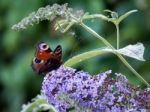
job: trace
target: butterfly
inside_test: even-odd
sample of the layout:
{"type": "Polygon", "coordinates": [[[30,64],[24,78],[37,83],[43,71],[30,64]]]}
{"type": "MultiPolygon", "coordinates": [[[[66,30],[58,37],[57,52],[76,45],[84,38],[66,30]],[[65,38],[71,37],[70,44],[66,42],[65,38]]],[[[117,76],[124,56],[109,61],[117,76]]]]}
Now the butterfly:
{"type": "Polygon", "coordinates": [[[58,45],[53,52],[51,49],[46,43],[42,42],[40,43],[38,43],[36,49],[34,58],[33,58],[31,66],[32,66],[33,70],[39,74],[45,74],[60,67],[60,66],[62,63],[61,56],[62,58],[62,47],[59,45],[58,45]]]}

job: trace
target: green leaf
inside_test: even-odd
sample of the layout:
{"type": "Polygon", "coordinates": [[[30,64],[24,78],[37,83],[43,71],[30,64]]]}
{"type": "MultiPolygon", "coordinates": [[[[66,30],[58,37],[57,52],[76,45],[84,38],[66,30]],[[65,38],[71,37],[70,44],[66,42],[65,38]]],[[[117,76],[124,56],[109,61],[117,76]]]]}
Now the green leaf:
{"type": "Polygon", "coordinates": [[[119,53],[132,58],[142,61],[145,61],[143,57],[145,48],[144,47],[142,43],[138,43],[134,45],[129,45],[125,47],[118,50],[117,50],[119,53]]]}
{"type": "Polygon", "coordinates": [[[33,99],[31,103],[25,104],[22,106],[22,108],[21,112],[34,112],[32,111],[36,112],[43,111],[47,111],[48,110],[50,112],[57,112],[55,108],[51,105],[47,103],[46,98],[42,95],[38,95],[37,97],[33,99]]]}
{"type": "Polygon", "coordinates": [[[108,53],[113,53],[117,55],[117,53],[121,54],[125,56],[129,57],[142,61],[144,61],[143,55],[144,53],[144,47],[142,43],[138,43],[134,45],[129,45],[125,47],[118,50],[113,50],[109,48],[105,48],[97,49],[83,53],[73,57],[65,62],[64,65],[67,66],[72,66],[85,60],[92,58],[96,56],[101,55],[108,53]]]}
{"type": "Polygon", "coordinates": [[[86,52],[73,57],[65,62],[64,65],[65,66],[71,66],[83,61],[96,56],[99,55],[100,55],[110,52],[110,51],[104,49],[106,48],[103,49],[98,49],[86,52]]]}
{"type": "Polygon", "coordinates": [[[119,19],[117,21],[118,24],[127,17],[133,13],[137,12],[139,10],[132,10],[130,11],[129,11],[123,15],[119,17],[119,19]]]}

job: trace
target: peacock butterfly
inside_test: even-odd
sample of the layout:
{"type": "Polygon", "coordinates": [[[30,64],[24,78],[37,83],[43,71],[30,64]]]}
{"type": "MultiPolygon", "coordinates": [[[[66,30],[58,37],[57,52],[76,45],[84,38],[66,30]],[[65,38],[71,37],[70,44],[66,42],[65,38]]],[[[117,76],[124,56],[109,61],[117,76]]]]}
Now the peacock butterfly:
{"type": "Polygon", "coordinates": [[[36,48],[35,55],[32,61],[32,66],[33,70],[39,74],[44,74],[51,71],[56,69],[59,68],[62,63],[61,59],[62,55],[62,49],[60,45],[57,46],[53,52],[51,49],[46,43],[42,42],[40,43],[38,43],[36,48]]]}

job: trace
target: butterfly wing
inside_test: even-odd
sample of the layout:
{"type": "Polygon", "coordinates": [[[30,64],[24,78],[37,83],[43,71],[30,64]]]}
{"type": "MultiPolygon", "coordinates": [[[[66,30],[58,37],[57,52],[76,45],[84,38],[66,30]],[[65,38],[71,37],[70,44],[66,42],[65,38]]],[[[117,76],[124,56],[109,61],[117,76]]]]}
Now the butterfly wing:
{"type": "Polygon", "coordinates": [[[55,48],[54,53],[54,54],[59,61],[61,60],[62,54],[62,47],[59,45],[55,48]]]}
{"type": "Polygon", "coordinates": [[[45,46],[47,47],[44,46],[48,44],[42,43],[40,43],[37,48],[35,53],[35,57],[37,57],[32,60],[32,66],[33,70],[40,74],[44,74],[51,71],[52,70],[59,68],[59,67],[62,63],[61,59],[62,55],[62,47],[59,45],[56,47],[54,51],[52,51],[49,47],[45,46]],[[41,60],[42,60],[42,63],[38,61],[41,60]],[[40,60],[37,60],[38,59],[40,60]]]}
{"type": "Polygon", "coordinates": [[[59,44],[52,53],[51,51],[50,57],[46,60],[46,61],[44,65],[40,70],[39,73],[41,73],[45,72],[46,73],[52,70],[54,70],[58,68],[59,68],[62,63],[61,61],[62,53],[62,48],[59,44]]]}
{"type": "Polygon", "coordinates": [[[39,74],[43,74],[44,72],[44,74],[53,70],[55,70],[59,68],[62,63],[61,61],[51,58],[52,59],[48,59],[46,63],[43,65],[39,71],[39,74]]]}

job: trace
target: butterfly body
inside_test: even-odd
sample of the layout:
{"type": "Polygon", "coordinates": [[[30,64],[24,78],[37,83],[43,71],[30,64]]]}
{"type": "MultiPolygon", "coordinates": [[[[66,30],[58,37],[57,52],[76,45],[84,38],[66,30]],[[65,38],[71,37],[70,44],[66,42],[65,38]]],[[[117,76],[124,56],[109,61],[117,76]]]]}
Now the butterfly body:
{"type": "Polygon", "coordinates": [[[42,42],[43,43],[40,43],[38,44],[36,49],[35,56],[32,61],[32,66],[33,70],[39,74],[44,74],[51,71],[52,70],[59,68],[59,67],[62,63],[61,61],[62,49],[60,45],[57,46],[54,51],[51,50],[47,44],[42,42]]]}

